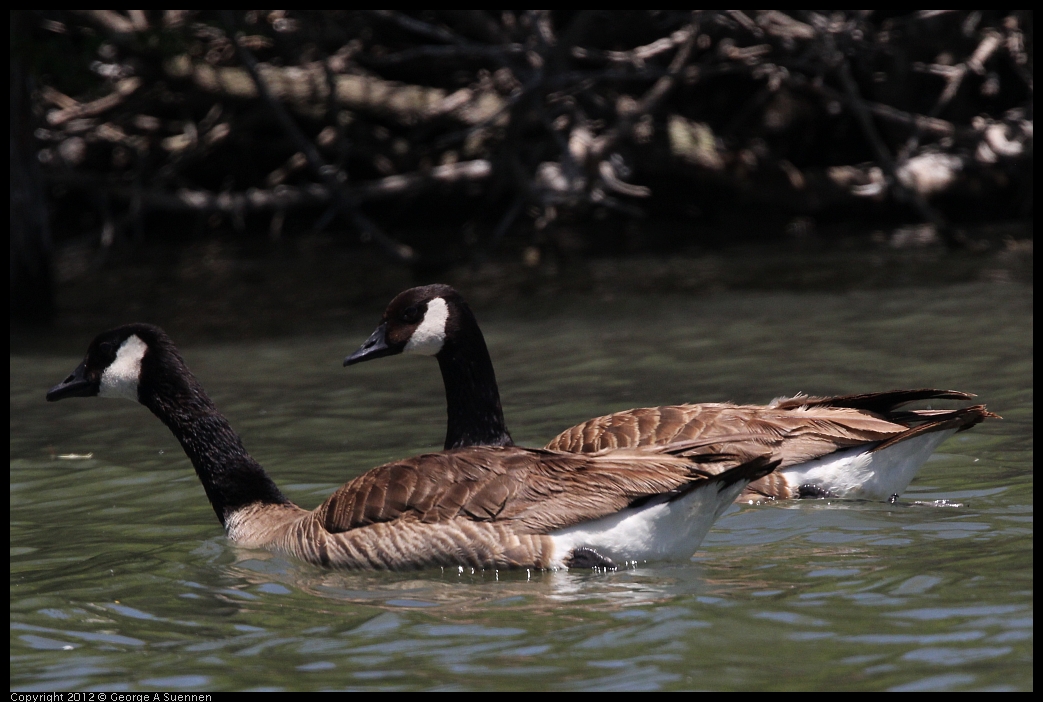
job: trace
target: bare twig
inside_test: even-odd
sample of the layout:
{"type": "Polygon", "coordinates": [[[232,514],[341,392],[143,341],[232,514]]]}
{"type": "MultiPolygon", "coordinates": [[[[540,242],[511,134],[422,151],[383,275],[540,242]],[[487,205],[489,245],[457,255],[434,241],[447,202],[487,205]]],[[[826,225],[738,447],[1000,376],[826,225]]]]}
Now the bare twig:
{"type": "Polygon", "coordinates": [[[940,136],[953,136],[957,132],[954,124],[945,120],[912,113],[908,113],[880,103],[864,101],[866,109],[876,116],[894,122],[913,126],[920,130],[940,136]]]}
{"type": "Polygon", "coordinates": [[[982,39],[972,56],[966,62],[969,69],[979,75],[984,75],[985,71],[984,64],[1001,45],[1004,37],[998,32],[994,30],[986,30],[983,34],[982,39]]]}
{"type": "Polygon", "coordinates": [[[799,21],[779,11],[770,10],[757,13],[757,23],[770,35],[789,40],[810,40],[815,38],[816,32],[812,26],[799,21]]]}
{"type": "Polygon", "coordinates": [[[379,66],[406,63],[411,61],[450,58],[483,58],[492,59],[497,63],[505,63],[508,56],[518,56],[524,54],[525,48],[518,44],[512,44],[499,46],[470,45],[427,46],[414,47],[398,52],[381,56],[367,56],[362,59],[366,65],[379,66]]]}
{"type": "MultiPolygon", "coordinates": [[[[173,191],[157,189],[143,190],[139,185],[101,184],[92,176],[66,172],[51,174],[47,180],[54,184],[91,189],[128,202],[138,201],[140,208],[176,212],[194,211],[203,212],[242,213],[275,210],[285,210],[305,206],[313,206],[336,202],[337,197],[326,185],[318,184],[299,186],[279,185],[270,189],[250,189],[244,192],[215,192],[207,190],[183,188],[173,191]]],[[[474,160],[436,167],[426,173],[414,172],[356,184],[352,192],[359,201],[383,200],[403,195],[414,195],[434,187],[484,180],[492,174],[491,164],[484,160],[474,160]]]]}
{"type": "MultiPolygon", "coordinates": [[[[264,80],[270,95],[279,102],[287,102],[304,107],[332,100],[345,107],[390,116],[403,123],[412,124],[430,118],[431,110],[447,99],[448,93],[441,88],[407,84],[366,75],[337,75],[334,79],[334,93],[330,94],[324,66],[313,63],[300,66],[278,67],[267,64],[257,64],[255,71],[264,80]]],[[[167,61],[164,67],[169,76],[181,79],[190,79],[203,91],[243,99],[254,99],[259,96],[250,71],[237,67],[215,67],[205,63],[196,63],[186,54],[167,61]]],[[[484,92],[471,102],[448,115],[465,123],[476,124],[504,107],[504,99],[493,92],[484,92]]]]}
{"type": "Polygon", "coordinates": [[[643,67],[645,61],[659,55],[670,51],[688,41],[693,31],[693,26],[689,25],[674,32],[669,36],[658,39],[654,42],[625,51],[604,51],[576,46],[571,49],[572,56],[581,59],[598,59],[608,62],[633,65],[639,68],[643,67]]]}
{"type": "Polygon", "coordinates": [[[382,57],[367,57],[365,62],[377,65],[382,63],[389,64],[400,63],[415,60],[419,58],[464,57],[486,58],[501,66],[508,66],[508,55],[525,54],[525,47],[515,44],[504,44],[489,46],[476,43],[454,33],[447,29],[410,17],[399,12],[387,10],[375,10],[373,14],[391,22],[404,29],[425,37],[449,44],[443,47],[421,47],[382,57]]]}
{"type": "MultiPolygon", "coordinates": [[[[939,136],[953,136],[957,133],[956,125],[951,122],[938,118],[902,111],[888,105],[863,99],[862,103],[873,115],[885,120],[909,126],[939,136]]],[[[824,97],[840,101],[845,101],[845,95],[823,84],[817,84],[808,80],[803,76],[791,73],[784,79],[788,85],[811,91],[824,97]]]]}
{"type": "MultiPolygon", "coordinates": [[[[372,240],[380,246],[387,255],[402,263],[414,262],[417,254],[411,247],[396,241],[384,234],[374,222],[361,212],[358,199],[347,184],[338,180],[337,174],[341,174],[346,182],[346,175],[341,171],[327,167],[314,145],[301,132],[283,105],[274,99],[257,69],[257,63],[251,52],[239,42],[235,42],[236,50],[257,86],[258,91],[299,151],[304,154],[313,173],[322,180],[345,216],[355,225],[364,241],[372,240]]],[[[234,19],[230,11],[223,11],[223,19],[230,33],[236,33],[234,19]]]]}
{"type": "Polygon", "coordinates": [[[671,62],[666,75],[661,77],[654,84],[627,114],[622,115],[617,125],[597,138],[591,148],[591,157],[600,161],[622,136],[629,134],[638,119],[652,110],[675,85],[678,76],[689,58],[697,33],[694,25],[691,31],[671,62]]]}
{"type": "Polygon", "coordinates": [[[47,122],[53,126],[59,126],[72,120],[97,115],[112,109],[125,101],[127,97],[137,90],[142,84],[142,79],[135,77],[128,77],[117,83],[115,92],[88,103],[78,103],[62,109],[50,112],[47,116],[47,122]]]}
{"type": "Polygon", "coordinates": [[[400,27],[424,37],[449,44],[464,45],[469,43],[464,39],[444,28],[408,16],[399,12],[388,10],[374,10],[373,14],[383,19],[388,20],[400,27]]]}
{"type": "Polygon", "coordinates": [[[82,10],[77,12],[79,12],[90,18],[93,22],[111,34],[116,35],[124,35],[134,33],[138,28],[132,18],[125,17],[117,12],[112,10],[82,10]]]}
{"type": "Polygon", "coordinates": [[[876,154],[881,166],[887,175],[889,186],[899,199],[911,202],[922,217],[933,225],[938,233],[950,247],[954,247],[956,243],[947,223],[939,213],[927,203],[926,199],[915,189],[906,187],[898,175],[896,165],[886,145],[875,128],[870,117],[870,112],[862,99],[857,86],[851,74],[847,59],[837,51],[832,35],[827,31],[823,33],[828,48],[837,59],[836,71],[844,88],[849,106],[854,112],[863,132],[876,154]]]}
{"type": "Polygon", "coordinates": [[[760,26],[757,25],[750,17],[740,10],[728,10],[727,13],[731,18],[735,20],[745,29],[758,38],[763,37],[764,33],[760,26]]]}

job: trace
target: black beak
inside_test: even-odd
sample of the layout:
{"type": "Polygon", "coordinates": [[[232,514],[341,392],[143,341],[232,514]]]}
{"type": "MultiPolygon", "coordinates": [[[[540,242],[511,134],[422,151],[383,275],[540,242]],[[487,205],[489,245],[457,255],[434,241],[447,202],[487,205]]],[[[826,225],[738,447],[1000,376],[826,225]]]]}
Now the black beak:
{"type": "Polygon", "coordinates": [[[393,348],[389,347],[386,341],[386,323],[382,323],[370,336],[356,352],[345,358],[343,365],[348,366],[368,360],[384,357],[401,353],[401,348],[393,348]]]}
{"type": "Polygon", "coordinates": [[[70,397],[89,397],[97,394],[97,387],[86,376],[86,359],[63,381],[49,390],[45,399],[52,402],[70,397]]]}

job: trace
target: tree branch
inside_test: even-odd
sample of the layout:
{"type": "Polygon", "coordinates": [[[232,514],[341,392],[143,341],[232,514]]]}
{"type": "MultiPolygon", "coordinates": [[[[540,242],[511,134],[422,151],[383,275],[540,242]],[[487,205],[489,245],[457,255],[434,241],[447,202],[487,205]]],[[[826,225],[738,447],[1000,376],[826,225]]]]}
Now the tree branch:
{"type": "MultiPolygon", "coordinates": [[[[358,198],[346,183],[347,176],[339,169],[327,167],[314,145],[304,136],[282,104],[274,100],[257,68],[257,63],[250,51],[236,41],[236,51],[256,84],[258,92],[274,114],[299,151],[304,154],[313,173],[323,181],[341,211],[360,232],[363,241],[371,240],[378,244],[387,255],[400,263],[411,263],[416,261],[416,252],[410,247],[387,236],[360,210],[358,198]],[[339,180],[337,176],[342,176],[343,182],[339,180]]],[[[222,11],[225,26],[232,35],[236,34],[234,19],[230,11],[222,11]]]]}

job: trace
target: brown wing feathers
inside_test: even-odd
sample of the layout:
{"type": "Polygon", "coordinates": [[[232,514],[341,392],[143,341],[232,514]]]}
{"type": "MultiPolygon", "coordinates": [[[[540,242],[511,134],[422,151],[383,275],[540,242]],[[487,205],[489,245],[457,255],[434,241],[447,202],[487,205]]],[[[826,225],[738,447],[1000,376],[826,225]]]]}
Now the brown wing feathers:
{"type": "Polygon", "coordinates": [[[984,405],[976,405],[953,410],[931,410],[913,411],[908,413],[916,416],[906,420],[910,425],[915,421],[923,421],[924,423],[912,427],[905,432],[879,444],[873,450],[878,451],[909,438],[931,432],[952,429],[963,431],[981,422],[986,418],[1001,418],[996,414],[988,411],[984,405]]]}
{"type": "Polygon", "coordinates": [[[704,450],[733,452],[747,459],[766,450],[772,451],[785,467],[816,458],[840,449],[876,441],[891,444],[922,433],[955,427],[965,429],[991,415],[981,405],[955,410],[894,410],[897,405],[923,399],[966,399],[971,396],[965,393],[924,389],[826,398],[799,397],[777,400],[768,406],[744,406],[728,404],[706,404],[634,409],[595,419],[568,429],[550,442],[546,448],[565,451],[591,452],[609,448],[644,446],[667,442],[717,438],[719,443],[706,445],[704,450]]]}
{"type": "MultiPolygon", "coordinates": [[[[832,397],[799,396],[778,399],[767,406],[742,406],[724,403],[634,409],[594,419],[566,430],[548,444],[547,448],[564,451],[590,452],[611,448],[647,446],[672,442],[675,446],[690,443],[684,455],[692,456],[725,452],[732,455],[737,463],[750,460],[765,453],[780,461],[783,468],[815,459],[845,448],[878,442],[873,450],[879,450],[922,434],[954,428],[961,431],[995,415],[979,405],[953,410],[897,410],[898,406],[911,402],[931,399],[964,400],[975,397],[965,392],[919,389],[832,397]]],[[[771,474],[751,483],[744,492],[743,498],[757,496],[780,498],[796,497],[780,474],[771,474]]]]}
{"type": "MultiPolygon", "coordinates": [[[[965,393],[919,390],[828,398],[803,397],[780,400],[767,407],[709,404],[635,409],[601,417],[569,429],[547,445],[552,450],[465,448],[438,454],[428,454],[377,468],[343,486],[320,507],[317,515],[329,533],[339,533],[370,525],[404,519],[431,525],[462,517],[475,522],[511,522],[520,533],[542,533],[610,514],[653,496],[682,494],[699,480],[753,461],[752,472],[762,468],[768,454],[776,466],[794,465],[847,447],[879,441],[878,448],[930,431],[971,426],[990,414],[981,405],[955,410],[893,410],[896,405],[927,398],[965,399],[965,393]],[[868,407],[885,408],[881,415],[868,407]]],[[[748,494],[784,497],[783,481],[767,474],[748,488],[748,494]]]]}
{"type": "Polygon", "coordinates": [[[781,409],[788,409],[805,406],[822,406],[843,407],[865,410],[882,414],[887,414],[900,405],[915,401],[933,399],[943,399],[966,400],[973,399],[976,395],[957,391],[945,391],[934,389],[917,389],[913,390],[899,390],[882,392],[829,397],[814,397],[803,395],[798,395],[791,398],[779,398],[769,405],[781,409]]]}
{"type": "MultiPolygon", "coordinates": [[[[675,492],[742,464],[742,460],[721,460],[720,456],[687,458],[665,455],[662,449],[624,451],[613,454],[585,456],[511,447],[492,449],[462,448],[439,454],[428,454],[377,468],[343,486],[317,510],[317,517],[329,533],[339,533],[377,523],[405,519],[437,524],[462,516],[474,521],[511,521],[519,533],[542,533],[614,513],[642,498],[675,492]]],[[[774,467],[762,461],[744,469],[748,472],[770,472],[774,467]]],[[[747,473],[728,474],[732,480],[742,479],[747,473]]]]}

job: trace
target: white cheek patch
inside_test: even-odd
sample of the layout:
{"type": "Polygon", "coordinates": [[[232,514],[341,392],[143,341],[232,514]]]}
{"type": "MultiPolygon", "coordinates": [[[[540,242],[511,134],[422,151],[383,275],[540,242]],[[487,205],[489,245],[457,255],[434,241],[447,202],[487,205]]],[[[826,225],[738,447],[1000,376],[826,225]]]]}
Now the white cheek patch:
{"type": "Polygon", "coordinates": [[[119,349],[115,359],[104,371],[100,380],[99,397],[118,397],[138,401],[138,388],[141,372],[141,362],[148,346],[136,335],[132,335],[125,340],[119,349]]]}
{"type": "Polygon", "coordinates": [[[448,314],[448,306],[443,298],[434,298],[427,303],[427,310],[421,323],[413,333],[403,349],[403,353],[408,353],[433,356],[440,352],[444,344],[448,314]]]}

